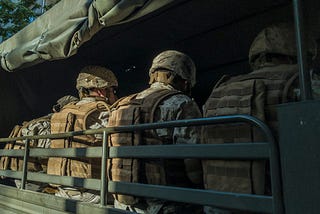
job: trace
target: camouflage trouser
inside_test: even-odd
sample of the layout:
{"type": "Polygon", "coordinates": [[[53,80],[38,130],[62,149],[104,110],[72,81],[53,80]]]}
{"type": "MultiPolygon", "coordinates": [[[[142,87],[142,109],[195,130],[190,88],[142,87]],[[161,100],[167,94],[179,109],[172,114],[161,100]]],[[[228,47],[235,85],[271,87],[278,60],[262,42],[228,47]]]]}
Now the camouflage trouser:
{"type": "Polygon", "coordinates": [[[55,194],[55,196],[57,196],[65,198],[77,200],[85,202],[97,204],[100,203],[100,197],[99,192],[95,191],[91,191],[81,190],[73,188],[65,187],[58,187],[58,191],[55,194]]]}
{"type": "Polygon", "coordinates": [[[143,204],[127,205],[120,202],[116,200],[114,200],[114,207],[118,209],[125,210],[138,213],[145,214],[155,214],[159,213],[160,209],[162,208],[163,204],[155,204],[157,203],[146,205],[148,204],[143,204]]]}
{"type": "Polygon", "coordinates": [[[196,205],[186,204],[182,203],[178,203],[170,202],[170,203],[160,200],[156,200],[148,199],[143,203],[139,203],[132,205],[128,205],[118,202],[120,201],[115,200],[114,203],[114,207],[120,209],[138,213],[147,214],[198,214],[202,213],[202,209],[200,206],[196,205]]]}

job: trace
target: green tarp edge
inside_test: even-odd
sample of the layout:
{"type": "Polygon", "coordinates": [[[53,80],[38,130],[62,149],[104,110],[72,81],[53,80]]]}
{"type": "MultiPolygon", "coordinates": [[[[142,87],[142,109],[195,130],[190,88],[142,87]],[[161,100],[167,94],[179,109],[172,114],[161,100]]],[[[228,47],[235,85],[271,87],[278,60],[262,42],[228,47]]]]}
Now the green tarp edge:
{"type": "Polygon", "coordinates": [[[62,59],[67,58],[77,53],[77,50],[103,28],[107,28],[114,25],[132,21],[150,13],[174,1],[175,0],[116,0],[62,0],[52,8],[9,39],[0,44],[0,57],[2,70],[11,71],[15,71],[22,68],[31,66],[42,62],[62,59]]]}

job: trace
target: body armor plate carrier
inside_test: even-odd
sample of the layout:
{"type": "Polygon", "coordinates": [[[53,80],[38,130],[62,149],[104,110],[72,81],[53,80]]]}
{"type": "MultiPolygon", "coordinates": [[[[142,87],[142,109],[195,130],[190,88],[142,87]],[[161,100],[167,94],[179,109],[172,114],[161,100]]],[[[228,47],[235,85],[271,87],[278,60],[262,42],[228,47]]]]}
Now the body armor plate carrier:
{"type": "MultiPolygon", "coordinates": [[[[227,80],[224,78],[218,82],[204,106],[204,117],[240,114],[245,114],[254,116],[266,122],[272,130],[277,140],[277,124],[276,105],[293,100],[293,89],[297,79],[297,67],[294,65],[282,65],[273,67],[267,67],[247,74],[234,77],[227,80]]],[[[235,161],[213,160],[203,160],[204,177],[204,181],[206,189],[212,189],[222,191],[242,193],[269,194],[269,187],[265,182],[265,178],[269,178],[265,174],[265,161],[235,161]],[[266,191],[265,185],[268,187],[266,191]]],[[[203,129],[203,135],[204,143],[211,144],[227,143],[250,142],[255,142],[263,140],[261,133],[251,126],[242,124],[234,125],[216,125],[208,126],[203,129]]]]}
{"type": "MultiPolygon", "coordinates": [[[[145,183],[159,185],[164,185],[183,186],[190,185],[190,181],[188,180],[185,172],[183,160],[144,159],[136,159],[114,158],[109,161],[109,180],[115,181],[145,183]]],[[[178,91],[168,90],[160,90],[140,99],[136,99],[137,94],[132,95],[121,100],[115,105],[115,111],[113,111],[109,121],[110,126],[132,125],[133,124],[150,123],[154,122],[153,116],[154,117],[157,106],[165,99],[171,96],[182,93],[178,91]]],[[[127,146],[150,145],[172,144],[172,139],[160,139],[155,132],[155,130],[147,130],[139,132],[120,133],[110,134],[109,146],[127,146]]],[[[123,204],[131,205],[138,202],[139,198],[132,196],[123,195],[119,194],[115,194],[114,197],[123,204]]]]}
{"type": "MultiPolygon", "coordinates": [[[[86,130],[87,126],[86,122],[89,115],[96,112],[98,117],[100,112],[109,110],[109,106],[105,102],[99,101],[92,102],[76,105],[76,103],[71,103],[63,107],[60,112],[53,114],[51,121],[51,134],[86,130]]],[[[86,178],[100,178],[101,172],[101,158],[73,158],[51,157],[48,162],[48,174],[86,178]]],[[[63,139],[53,139],[50,148],[81,148],[97,146],[102,146],[102,140],[90,135],[81,135],[63,139]]]]}

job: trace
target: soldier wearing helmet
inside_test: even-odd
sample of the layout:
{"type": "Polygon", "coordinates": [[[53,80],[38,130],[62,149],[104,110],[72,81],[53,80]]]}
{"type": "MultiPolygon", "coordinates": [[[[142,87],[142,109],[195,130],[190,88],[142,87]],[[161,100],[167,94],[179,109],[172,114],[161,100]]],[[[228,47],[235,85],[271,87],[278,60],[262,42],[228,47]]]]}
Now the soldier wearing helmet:
{"type": "Polygon", "coordinates": [[[252,43],[249,52],[249,63],[253,70],[257,70],[261,68],[274,66],[282,64],[296,64],[297,60],[296,57],[297,53],[294,30],[291,26],[285,23],[280,23],[282,24],[273,25],[262,30],[257,36],[252,43]]]}
{"type": "MultiPolygon", "coordinates": [[[[120,99],[115,106],[109,119],[109,125],[113,126],[176,120],[201,117],[200,111],[196,103],[187,95],[195,84],[196,69],[194,64],[190,57],[183,53],[173,50],[169,50],[161,53],[153,59],[152,65],[149,71],[150,81],[149,80],[150,87],[139,93],[120,99]]],[[[112,159],[109,165],[109,176],[111,180],[116,181],[135,182],[152,184],[190,187],[201,186],[202,180],[201,163],[194,160],[174,160],[154,159],[150,160],[136,159],[112,159]]],[[[109,146],[155,145],[170,144],[194,144],[199,142],[199,132],[197,128],[193,127],[184,127],[180,128],[149,130],[129,135],[125,133],[111,134],[109,141],[109,146]]],[[[185,204],[165,202],[161,200],[141,198],[137,197],[118,194],[114,194],[116,208],[133,211],[139,213],[197,213],[199,207],[185,204]]]]}
{"type": "Polygon", "coordinates": [[[173,86],[175,89],[180,90],[188,94],[191,92],[191,88],[195,85],[196,81],[196,69],[194,64],[192,60],[186,55],[180,52],[172,50],[170,50],[162,53],[155,57],[152,63],[152,65],[149,71],[150,80],[149,83],[150,84],[157,82],[162,83],[173,86]],[[184,80],[184,84],[179,84],[177,79],[184,80]]]}
{"type": "MultiPolygon", "coordinates": [[[[293,27],[286,23],[282,23],[267,27],[260,32],[251,45],[249,52],[249,63],[251,67],[254,71],[254,73],[259,73],[263,68],[272,67],[277,70],[276,66],[287,65],[291,65],[297,69],[297,51],[295,37],[295,33],[293,27]]],[[[318,100],[320,96],[319,89],[320,83],[319,79],[320,79],[319,71],[317,63],[318,63],[317,52],[316,48],[317,44],[313,38],[309,38],[307,41],[307,60],[309,64],[309,67],[313,67],[310,72],[312,92],[314,98],[318,100]]],[[[298,86],[297,80],[295,83],[294,93],[295,99],[300,99],[300,90],[298,86]]],[[[281,70],[286,70],[286,68],[281,68],[281,70]]]]}
{"type": "MultiPolygon", "coordinates": [[[[289,24],[276,24],[263,29],[254,40],[250,48],[249,55],[249,63],[253,71],[247,74],[231,77],[224,76],[215,86],[209,98],[203,107],[204,117],[229,115],[234,114],[245,114],[254,116],[265,122],[271,129],[277,140],[278,134],[278,125],[276,106],[281,103],[297,101],[298,76],[297,57],[294,29],[289,24]]],[[[269,179],[265,161],[251,160],[253,161],[234,160],[230,161],[218,160],[203,160],[204,185],[206,189],[228,192],[232,192],[250,194],[271,194],[269,179]]],[[[211,126],[203,130],[203,144],[209,144],[251,142],[256,142],[264,140],[260,134],[250,126],[244,125],[232,126],[225,125],[221,126],[211,126]]],[[[205,207],[204,210],[206,214],[217,214],[223,213],[227,214],[242,213],[237,211],[230,211],[224,210],[214,207],[205,207]]]]}
{"type": "MultiPolygon", "coordinates": [[[[80,72],[77,79],[76,86],[79,93],[80,101],[71,103],[61,108],[60,111],[52,115],[51,122],[51,134],[66,132],[79,131],[89,129],[96,129],[106,127],[110,113],[110,107],[117,99],[115,94],[118,83],[116,78],[112,71],[104,67],[98,66],[85,66],[80,72]]],[[[100,178],[101,159],[97,158],[90,158],[81,160],[77,160],[65,158],[57,158],[51,157],[48,162],[48,174],[86,178],[100,178]]],[[[102,146],[102,135],[97,135],[93,136],[89,135],[83,136],[76,136],[66,141],[65,139],[53,139],[50,148],[75,148],[93,146],[102,146]]],[[[79,189],[61,186],[56,186],[58,190],[54,195],[94,203],[99,203],[100,199],[98,192],[93,192],[83,189],[79,189]]]]}
{"type": "Polygon", "coordinates": [[[112,71],[106,68],[99,66],[87,66],[82,69],[78,76],[77,81],[76,87],[79,93],[80,100],[81,99],[87,100],[89,96],[90,97],[94,97],[96,99],[100,99],[106,102],[110,105],[114,103],[117,99],[115,94],[115,90],[118,86],[118,82],[117,79],[112,71]]]}

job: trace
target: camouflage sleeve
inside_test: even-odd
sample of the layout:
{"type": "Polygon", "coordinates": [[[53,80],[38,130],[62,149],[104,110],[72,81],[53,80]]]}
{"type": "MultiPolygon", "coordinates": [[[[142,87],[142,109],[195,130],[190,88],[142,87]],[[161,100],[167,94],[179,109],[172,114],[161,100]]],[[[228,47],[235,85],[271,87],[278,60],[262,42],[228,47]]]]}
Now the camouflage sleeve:
{"type": "MultiPolygon", "coordinates": [[[[162,121],[179,120],[197,118],[202,118],[201,113],[196,103],[185,95],[177,95],[171,97],[163,102],[159,106],[159,111],[157,117],[158,121],[162,121]]],[[[195,144],[200,143],[201,127],[178,127],[173,129],[158,129],[157,133],[160,137],[171,138],[174,144],[195,144]]],[[[202,186],[202,168],[200,160],[194,159],[185,159],[185,168],[188,176],[191,181],[195,184],[202,186]]]]}
{"type": "MultiPolygon", "coordinates": [[[[51,133],[50,130],[50,123],[49,121],[41,120],[37,120],[33,123],[30,123],[28,126],[21,129],[21,135],[24,136],[43,135],[47,135],[51,133]]],[[[47,148],[51,147],[50,146],[51,140],[49,139],[41,139],[37,140],[37,145],[34,145],[34,147],[47,148]]]]}
{"type": "MultiPolygon", "coordinates": [[[[196,144],[200,143],[201,127],[197,126],[198,127],[183,127],[175,128],[173,136],[175,140],[175,143],[180,144],[196,144]]],[[[200,187],[201,187],[203,182],[201,161],[197,159],[185,159],[184,161],[187,175],[192,182],[200,187]]],[[[191,101],[185,103],[181,106],[181,110],[178,112],[177,116],[177,120],[185,119],[200,118],[202,117],[201,113],[196,103],[192,100],[189,100],[191,101]]]]}
{"type": "MultiPolygon", "coordinates": [[[[97,129],[106,127],[108,123],[109,113],[108,111],[96,111],[92,113],[87,117],[86,124],[86,129],[97,129]]],[[[95,134],[95,137],[98,139],[102,139],[102,134],[95,134]]]]}
{"type": "MultiPolygon", "coordinates": [[[[155,122],[168,121],[196,118],[200,118],[201,114],[199,109],[196,103],[187,96],[180,94],[169,98],[164,101],[159,105],[155,114],[155,122]]],[[[190,144],[199,143],[199,128],[195,127],[179,127],[172,129],[157,129],[157,133],[159,137],[168,139],[175,144],[190,144]]]]}
{"type": "MultiPolygon", "coordinates": [[[[198,127],[178,127],[174,129],[173,137],[174,143],[179,144],[195,144],[200,143],[200,130],[202,130],[198,127]]],[[[177,114],[176,120],[190,119],[197,118],[201,118],[202,116],[200,111],[197,105],[193,100],[189,100],[188,102],[182,103],[179,110],[177,114]]]]}

